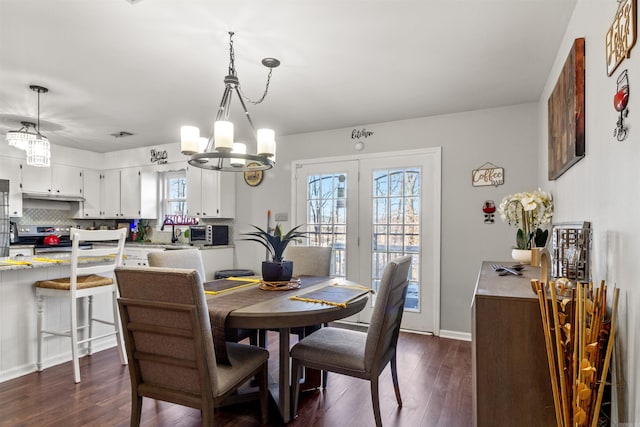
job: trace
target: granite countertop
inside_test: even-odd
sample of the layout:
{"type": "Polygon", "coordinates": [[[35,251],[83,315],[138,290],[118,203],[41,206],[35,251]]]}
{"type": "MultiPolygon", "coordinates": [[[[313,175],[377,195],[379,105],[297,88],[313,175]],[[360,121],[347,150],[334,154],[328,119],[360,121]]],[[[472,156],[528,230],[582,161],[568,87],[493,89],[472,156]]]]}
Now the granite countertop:
{"type": "MultiPolygon", "coordinates": [[[[63,265],[69,265],[71,257],[70,253],[51,253],[47,254],[42,254],[34,256],[28,256],[14,258],[4,257],[0,257],[0,271],[11,270],[22,270],[38,268],[46,268],[63,265]]],[[[80,257],[79,264],[100,263],[109,259],[106,257],[80,257]]]]}

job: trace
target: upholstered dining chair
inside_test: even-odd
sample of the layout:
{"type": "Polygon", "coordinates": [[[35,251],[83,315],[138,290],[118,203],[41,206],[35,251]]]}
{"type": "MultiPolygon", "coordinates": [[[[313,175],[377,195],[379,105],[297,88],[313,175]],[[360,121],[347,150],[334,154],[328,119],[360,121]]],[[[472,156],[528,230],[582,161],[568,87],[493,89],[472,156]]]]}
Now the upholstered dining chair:
{"type": "MultiPolygon", "coordinates": [[[[206,281],[205,269],[200,250],[196,249],[182,249],[178,250],[168,250],[148,253],[147,257],[149,266],[154,267],[182,268],[195,269],[198,273],[202,282],[206,281]]],[[[259,332],[254,329],[228,329],[225,334],[226,341],[237,342],[249,338],[251,345],[258,345],[258,338],[259,332]]]]}
{"type": "Polygon", "coordinates": [[[330,276],[332,247],[306,246],[293,246],[289,245],[284,254],[284,258],[293,262],[293,275],[297,277],[300,276],[330,276]]]}
{"type": "Polygon", "coordinates": [[[386,265],[376,297],[372,315],[367,333],[332,327],[325,327],[299,341],[291,350],[293,380],[292,385],[292,418],[296,416],[301,375],[303,367],[333,372],[354,377],[365,379],[370,381],[373,410],[376,426],[382,426],[379,402],[378,377],[389,362],[398,406],[402,407],[396,365],[396,348],[408,285],[408,275],[412,256],[404,256],[390,262],[386,265]]]}
{"type": "MultiPolygon", "coordinates": [[[[315,276],[326,277],[330,276],[332,247],[306,246],[293,246],[289,245],[285,251],[284,258],[293,262],[293,277],[308,276],[315,276]]],[[[297,327],[291,329],[291,334],[296,335],[299,340],[319,329],[322,325],[313,325],[305,327],[297,327]]],[[[267,347],[266,336],[264,342],[264,347],[267,347]]]]}
{"type": "Polygon", "coordinates": [[[141,420],[142,398],[146,397],[200,409],[203,426],[214,426],[214,407],[258,398],[260,402],[261,420],[263,424],[267,422],[268,387],[267,380],[268,351],[259,347],[233,343],[226,344],[231,365],[217,365],[208,311],[202,282],[196,270],[192,269],[121,267],[116,272],[120,297],[118,301],[128,357],[132,396],[131,426],[139,426],[141,420]],[[238,388],[254,377],[258,380],[259,392],[237,393],[238,388]]]}
{"type": "Polygon", "coordinates": [[[74,371],[74,380],[77,384],[81,381],[79,365],[79,346],[87,345],[87,353],[92,355],[92,341],[115,335],[121,361],[124,366],[127,362],[122,340],[116,298],[117,289],[113,279],[113,270],[122,264],[123,250],[127,230],[123,228],[116,230],[91,230],[70,229],[70,236],[72,247],[70,266],[70,277],[35,282],[35,290],[38,310],[37,321],[38,336],[37,351],[37,371],[43,370],[43,351],[45,336],[65,336],[71,339],[72,362],[74,371]],[[45,297],[66,298],[70,300],[70,325],[57,328],[48,328],[45,324],[45,297]],[[94,318],[93,296],[111,294],[111,310],[114,320],[94,318]],[[87,324],[78,326],[78,301],[84,298],[88,299],[88,309],[87,324]],[[111,331],[94,336],[93,322],[105,324],[112,327],[111,331]],[[95,247],[98,242],[110,242],[110,244],[91,249],[78,249],[81,241],[91,241],[95,247]],[[80,262],[80,257],[96,257],[95,262],[86,265],[80,262]],[[88,331],[84,337],[78,335],[79,330],[88,331]]]}

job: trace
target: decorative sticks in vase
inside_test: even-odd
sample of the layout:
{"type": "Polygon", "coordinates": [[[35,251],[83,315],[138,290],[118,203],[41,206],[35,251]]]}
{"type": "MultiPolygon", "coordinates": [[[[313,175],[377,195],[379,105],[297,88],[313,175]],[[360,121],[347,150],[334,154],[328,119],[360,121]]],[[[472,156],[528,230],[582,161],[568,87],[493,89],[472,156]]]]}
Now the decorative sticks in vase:
{"type": "MultiPolygon", "coordinates": [[[[547,287],[543,281],[532,280],[532,287],[537,290],[545,339],[557,423],[558,427],[586,426],[591,427],[597,426],[608,371],[615,340],[617,309],[619,289],[614,289],[610,319],[606,317],[607,303],[607,288],[603,280],[598,288],[594,288],[592,283],[579,283],[569,291],[570,295],[559,302],[555,284],[552,280],[547,287]],[[547,288],[550,295],[550,301],[547,300],[547,288]]],[[[558,285],[564,287],[563,279],[558,279],[558,285]]]]}

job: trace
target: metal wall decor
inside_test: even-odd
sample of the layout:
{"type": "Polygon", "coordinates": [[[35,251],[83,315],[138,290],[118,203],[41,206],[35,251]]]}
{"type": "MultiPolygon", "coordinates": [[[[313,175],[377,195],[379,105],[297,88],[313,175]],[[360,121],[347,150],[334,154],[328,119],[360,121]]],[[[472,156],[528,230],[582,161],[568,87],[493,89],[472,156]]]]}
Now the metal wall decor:
{"type": "Polygon", "coordinates": [[[590,226],[590,222],[585,222],[581,224],[575,223],[557,224],[553,226],[552,247],[552,276],[555,278],[566,278],[572,281],[581,282],[589,282],[591,279],[591,256],[590,256],[592,237],[592,230],[590,226]]]}
{"type": "Polygon", "coordinates": [[[616,124],[616,127],[613,132],[614,137],[619,141],[622,141],[626,139],[628,133],[628,129],[624,124],[624,119],[628,116],[629,112],[627,107],[629,99],[629,87],[627,70],[626,69],[617,77],[617,88],[613,98],[614,107],[620,114],[616,124]]]}
{"type": "Polygon", "coordinates": [[[613,21],[606,35],[605,41],[606,49],[607,72],[610,77],[624,59],[630,57],[630,52],[635,44],[637,35],[637,15],[636,11],[637,7],[636,0],[619,0],[619,6],[613,21]]]}
{"type": "Polygon", "coordinates": [[[484,214],[484,223],[491,224],[495,223],[495,214],[496,208],[495,204],[493,200],[486,200],[483,204],[482,210],[484,214]]]}
{"type": "Polygon", "coordinates": [[[488,162],[477,168],[472,171],[472,184],[474,187],[489,186],[498,186],[504,184],[504,168],[495,165],[489,162],[488,162]]]}
{"type": "Polygon", "coordinates": [[[548,180],[555,180],[585,156],[585,38],[577,38],[574,42],[548,101],[548,180]]]}

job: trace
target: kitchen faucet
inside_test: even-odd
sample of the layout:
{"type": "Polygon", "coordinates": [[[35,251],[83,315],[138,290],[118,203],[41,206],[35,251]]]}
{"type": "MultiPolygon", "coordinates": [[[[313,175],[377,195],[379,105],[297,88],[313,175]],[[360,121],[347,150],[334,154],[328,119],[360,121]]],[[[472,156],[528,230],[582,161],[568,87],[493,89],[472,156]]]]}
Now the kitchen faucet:
{"type": "Polygon", "coordinates": [[[169,218],[170,217],[165,217],[165,218],[162,225],[160,229],[160,231],[164,231],[164,227],[168,221],[172,226],[172,231],[171,242],[172,244],[177,242],[177,238],[175,234],[175,221],[169,218]]]}

